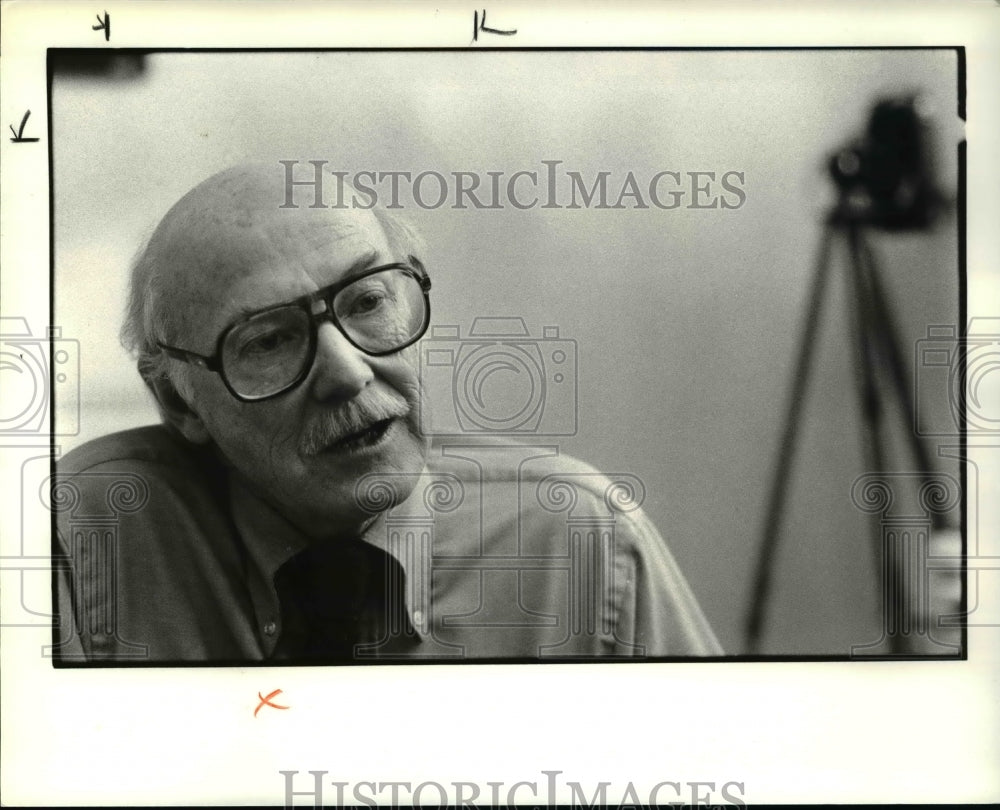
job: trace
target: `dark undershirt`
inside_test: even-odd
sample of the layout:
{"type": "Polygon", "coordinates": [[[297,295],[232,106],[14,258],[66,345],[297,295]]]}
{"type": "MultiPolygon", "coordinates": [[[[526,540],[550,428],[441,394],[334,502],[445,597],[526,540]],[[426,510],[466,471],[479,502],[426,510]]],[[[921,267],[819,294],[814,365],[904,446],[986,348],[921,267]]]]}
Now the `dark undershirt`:
{"type": "Polygon", "coordinates": [[[274,652],[274,658],[283,660],[336,661],[356,660],[355,645],[379,641],[386,637],[389,627],[398,625],[404,619],[405,605],[402,589],[403,575],[399,563],[389,555],[359,539],[317,544],[291,558],[277,572],[274,579],[282,613],[282,633],[274,652]]]}

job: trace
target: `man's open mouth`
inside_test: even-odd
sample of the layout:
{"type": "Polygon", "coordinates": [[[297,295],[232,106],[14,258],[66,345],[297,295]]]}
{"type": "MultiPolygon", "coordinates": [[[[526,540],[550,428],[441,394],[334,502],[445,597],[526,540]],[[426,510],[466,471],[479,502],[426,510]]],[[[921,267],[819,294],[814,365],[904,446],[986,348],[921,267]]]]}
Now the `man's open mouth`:
{"type": "Polygon", "coordinates": [[[346,436],[327,446],[323,452],[352,452],[375,446],[382,441],[396,420],[391,418],[376,422],[364,430],[346,436]]]}

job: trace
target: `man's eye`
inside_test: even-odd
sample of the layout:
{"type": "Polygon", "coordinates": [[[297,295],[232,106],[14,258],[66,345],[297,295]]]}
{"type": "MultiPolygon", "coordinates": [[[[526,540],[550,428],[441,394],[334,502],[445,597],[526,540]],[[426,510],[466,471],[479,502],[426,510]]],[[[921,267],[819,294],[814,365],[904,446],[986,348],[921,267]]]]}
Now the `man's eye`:
{"type": "Polygon", "coordinates": [[[337,316],[343,320],[362,319],[378,316],[389,310],[394,300],[390,292],[381,286],[372,286],[367,289],[358,291],[350,296],[345,296],[336,303],[337,316]]]}
{"type": "Polygon", "coordinates": [[[276,352],[295,342],[295,336],[289,331],[272,331],[250,338],[243,344],[241,352],[246,355],[261,355],[276,352]]]}
{"type": "Polygon", "coordinates": [[[359,296],[351,303],[349,315],[363,315],[371,313],[377,310],[385,304],[387,296],[382,292],[369,291],[359,296]]]}

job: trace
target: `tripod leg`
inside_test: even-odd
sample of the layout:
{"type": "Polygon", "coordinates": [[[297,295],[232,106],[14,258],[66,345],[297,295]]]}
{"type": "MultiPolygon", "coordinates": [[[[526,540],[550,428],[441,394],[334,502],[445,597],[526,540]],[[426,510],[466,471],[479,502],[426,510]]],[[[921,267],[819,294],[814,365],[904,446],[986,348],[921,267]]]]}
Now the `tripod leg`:
{"type": "MultiPolygon", "coordinates": [[[[865,352],[863,356],[867,405],[866,416],[867,438],[866,453],[869,470],[878,473],[886,472],[886,464],[882,449],[881,408],[876,381],[873,348],[877,345],[886,356],[899,400],[912,420],[912,407],[903,364],[898,350],[894,327],[885,301],[871,253],[863,239],[859,227],[851,230],[852,250],[852,267],[858,299],[865,352]]],[[[877,586],[883,606],[883,638],[887,637],[892,654],[898,655],[910,652],[912,615],[910,609],[920,585],[914,582],[914,567],[921,555],[919,534],[896,530],[883,537],[883,528],[877,515],[872,515],[872,532],[875,548],[877,586]],[[918,543],[915,551],[911,543],[918,543]]],[[[920,442],[915,440],[914,448],[922,473],[930,474],[929,460],[920,442]]]]}
{"type": "MultiPolygon", "coordinates": [[[[851,270],[850,275],[852,290],[848,290],[848,301],[855,301],[852,329],[856,339],[856,356],[859,399],[865,431],[862,440],[862,451],[867,472],[882,473],[886,468],[880,433],[882,410],[875,372],[875,360],[872,343],[876,327],[872,296],[861,255],[861,237],[858,225],[851,224],[848,231],[851,256],[851,270]]],[[[879,560],[881,556],[881,543],[878,519],[873,516],[872,520],[876,528],[873,548],[874,560],[879,560]]]]}
{"type": "MultiPolygon", "coordinates": [[[[883,546],[886,557],[881,563],[884,569],[883,598],[889,640],[893,654],[914,652],[914,645],[929,639],[935,647],[939,644],[929,634],[928,624],[933,619],[925,564],[934,533],[946,528],[947,522],[944,514],[936,510],[929,510],[929,533],[914,532],[909,538],[909,545],[904,545],[906,538],[886,538],[883,546]]],[[[876,256],[868,240],[862,239],[860,243],[871,295],[873,322],[872,330],[889,370],[889,378],[907,426],[906,439],[918,470],[921,485],[932,480],[934,468],[928,447],[918,434],[915,418],[914,394],[902,352],[897,325],[885,293],[876,256]]]]}
{"type": "MultiPolygon", "coordinates": [[[[885,296],[875,255],[867,241],[862,240],[861,245],[870,287],[875,331],[882,345],[890,371],[890,377],[905,417],[910,428],[907,437],[921,474],[931,475],[933,469],[930,454],[915,430],[915,408],[910,383],[900,349],[899,333],[891,310],[885,296]]],[[[941,528],[942,516],[934,512],[932,519],[937,521],[935,528],[941,528]]]]}
{"type": "Polygon", "coordinates": [[[793,374],[782,435],[762,531],[761,548],[756,569],[746,628],[747,645],[749,652],[757,652],[760,643],[765,605],[770,591],[771,575],[777,547],[796,435],[804,400],[826,284],[830,265],[830,249],[835,228],[833,222],[827,222],[821,238],[816,260],[810,300],[804,318],[799,353],[793,374]]]}

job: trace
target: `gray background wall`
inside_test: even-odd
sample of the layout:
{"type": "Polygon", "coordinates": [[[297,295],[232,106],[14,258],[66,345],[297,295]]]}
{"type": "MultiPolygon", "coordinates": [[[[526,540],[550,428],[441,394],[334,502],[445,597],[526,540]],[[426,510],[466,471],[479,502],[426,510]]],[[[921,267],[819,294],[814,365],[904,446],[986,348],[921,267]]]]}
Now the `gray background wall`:
{"type": "MultiPolygon", "coordinates": [[[[956,55],[948,51],[727,52],[158,54],[146,58],[143,72],[56,71],[52,103],[55,209],[55,323],[81,342],[81,431],[64,448],[114,429],[155,421],[155,412],[117,339],[128,261],[163,213],[191,186],[221,168],[248,157],[325,160],[347,171],[542,171],[541,160],[557,160],[587,178],[608,170],[614,190],[628,171],[647,178],[659,171],[744,171],[747,202],[737,210],[406,210],[428,240],[436,322],[467,325],[478,315],[520,315],[534,335],[549,324],[576,341],[579,361],[579,432],[560,447],[604,470],[636,473],[645,483],[647,511],[666,537],[728,652],[743,651],[742,628],[769,482],[823,214],[834,200],[824,163],[831,152],[862,130],[875,97],[920,90],[938,112],[942,183],[954,194],[956,55]]],[[[824,320],[790,497],[764,650],[776,654],[843,653],[881,634],[867,519],[850,504],[850,485],[864,469],[844,292],[847,268],[840,250],[824,320]]],[[[951,214],[930,232],[875,238],[908,359],[931,324],[955,324],[957,317],[956,219],[951,214]]],[[[894,467],[904,471],[914,465],[899,449],[906,426],[895,426],[894,467]]],[[[946,414],[947,404],[938,390],[920,393],[934,413],[946,414]]]]}

